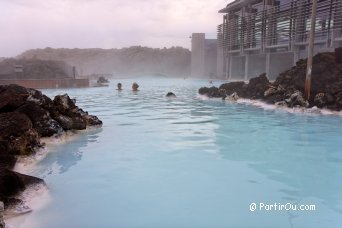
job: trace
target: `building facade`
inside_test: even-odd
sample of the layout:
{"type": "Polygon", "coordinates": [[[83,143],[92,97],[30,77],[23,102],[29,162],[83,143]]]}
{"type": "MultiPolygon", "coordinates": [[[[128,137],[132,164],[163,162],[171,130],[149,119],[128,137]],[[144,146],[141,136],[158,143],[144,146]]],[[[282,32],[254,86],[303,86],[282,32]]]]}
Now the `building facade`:
{"type": "Polygon", "coordinates": [[[193,33],[191,37],[191,77],[200,77],[213,78],[222,77],[223,73],[223,66],[218,63],[223,61],[223,55],[222,48],[218,48],[218,43],[217,39],[207,39],[205,33],[193,33]]]}
{"type": "MultiPolygon", "coordinates": [[[[264,73],[272,80],[276,78],[283,71],[292,67],[299,59],[307,57],[308,40],[310,27],[310,20],[312,8],[312,0],[236,0],[219,11],[223,15],[223,23],[218,26],[218,45],[223,57],[223,67],[224,77],[229,79],[246,80],[264,73]]],[[[330,51],[334,50],[334,48],[342,46],[342,0],[318,0],[317,14],[315,22],[315,32],[314,53],[330,51]]]]}

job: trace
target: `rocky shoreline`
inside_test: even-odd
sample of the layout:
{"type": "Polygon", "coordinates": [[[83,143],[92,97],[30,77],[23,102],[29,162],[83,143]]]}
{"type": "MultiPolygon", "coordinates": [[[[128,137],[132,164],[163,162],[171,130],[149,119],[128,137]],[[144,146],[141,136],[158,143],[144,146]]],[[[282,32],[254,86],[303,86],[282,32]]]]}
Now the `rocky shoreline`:
{"type": "MultiPolygon", "coordinates": [[[[44,146],[40,140],[43,137],[50,137],[55,135],[59,135],[66,131],[73,130],[81,130],[85,129],[89,126],[98,126],[102,125],[102,121],[95,116],[89,115],[88,112],[84,111],[76,105],[76,100],[71,98],[66,94],[56,96],[53,100],[48,97],[37,90],[23,87],[16,85],[1,85],[0,88],[0,208],[3,201],[5,209],[13,205],[21,204],[23,202],[15,196],[31,185],[41,184],[45,181],[39,178],[19,173],[12,170],[16,163],[18,156],[26,156],[34,154],[36,150],[44,146]]],[[[0,228],[2,227],[2,212],[0,211],[0,228]]]]}
{"type": "Polygon", "coordinates": [[[279,75],[274,82],[270,82],[265,73],[255,78],[250,79],[248,84],[244,82],[232,82],[223,84],[219,87],[203,87],[199,89],[199,94],[219,98],[230,100],[237,100],[239,97],[249,99],[255,99],[263,101],[268,104],[272,104],[291,108],[296,107],[312,108],[313,107],[323,108],[335,111],[342,111],[342,54],[342,48],[337,48],[334,52],[324,53],[320,53],[313,57],[313,61],[312,80],[310,98],[306,100],[303,95],[304,91],[304,85],[306,74],[307,61],[302,59],[297,62],[295,66],[279,75]]]}

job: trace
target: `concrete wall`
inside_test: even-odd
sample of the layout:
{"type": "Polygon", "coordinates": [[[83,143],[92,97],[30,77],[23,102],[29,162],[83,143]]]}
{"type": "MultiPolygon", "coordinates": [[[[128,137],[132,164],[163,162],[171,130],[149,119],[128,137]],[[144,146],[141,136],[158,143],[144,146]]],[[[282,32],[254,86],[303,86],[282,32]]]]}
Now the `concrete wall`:
{"type": "Polygon", "coordinates": [[[30,88],[40,89],[49,88],[70,88],[85,87],[89,87],[89,79],[45,79],[47,80],[42,79],[42,80],[38,79],[14,80],[0,80],[0,85],[16,84],[22,86],[30,88]]]}
{"type": "Polygon", "coordinates": [[[224,68],[223,59],[223,52],[222,48],[218,49],[218,43],[217,39],[205,39],[205,33],[193,33],[192,35],[191,64],[191,77],[205,77],[214,78],[219,77],[223,78],[224,73],[223,72],[223,66],[224,68]],[[216,61],[220,58],[220,62],[216,61]],[[220,55],[222,57],[217,57],[220,55]]]}
{"type": "Polygon", "coordinates": [[[294,52],[283,52],[279,53],[255,54],[240,56],[241,55],[235,56],[229,56],[229,79],[236,80],[248,80],[254,77],[256,77],[265,72],[270,80],[275,80],[275,78],[279,76],[279,74],[289,69],[294,66],[295,62],[295,57],[294,52]]]}
{"type": "Polygon", "coordinates": [[[225,71],[224,54],[223,49],[221,47],[217,46],[217,64],[216,68],[217,67],[216,71],[217,73],[217,77],[222,79],[225,78],[225,71]]]}
{"type": "Polygon", "coordinates": [[[217,76],[217,40],[215,39],[206,39],[205,42],[205,63],[204,76],[208,76],[208,77],[212,78],[217,76]]]}
{"type": "Polygon", "coordinates": [[[203,33],[193,33],[192,35],[191,62],[191,76],[194,77],[203,77],[205,73],[205,34],[203,33]]]}
{"type": "Polygon", "coordinates": [[[229,78],[233,80],[244,80],[245,78],[245,56],[231,56],[230,59],[230,67],[229,78]]]}
{"type": "Polygon", "coordinates": [[[266,59],[266,73],[269,80],[275,80],[279,75],[281,73],[289,69],[294,66],[294,53],[292,52],[285,52],[281,53],[268,53],[266,59]]]}
{"type": "MultiPolygon", "coordinates": [[[[302,47],[297,47],[294,51],[295,58],[294,61],[294,65],[300,59],[306,59],[307,57],[308,51],[306,46],[300,46],[302,47]]],[[[317,43],[314,47],[313,54],[315,55],[319,53],[328,52],[334,52],[335,48],[333,47],[326,47],[325,44],[321,44],[317,45],[317,43]]]]}
{"type": "Polygon", "coordinates": [[[256,77],[263,73],[266,73],[266,54],[254,54],[252,55],[247,55],[246,58],[246,66],[245,79],[247,80],[251,78],[256,77]]]}

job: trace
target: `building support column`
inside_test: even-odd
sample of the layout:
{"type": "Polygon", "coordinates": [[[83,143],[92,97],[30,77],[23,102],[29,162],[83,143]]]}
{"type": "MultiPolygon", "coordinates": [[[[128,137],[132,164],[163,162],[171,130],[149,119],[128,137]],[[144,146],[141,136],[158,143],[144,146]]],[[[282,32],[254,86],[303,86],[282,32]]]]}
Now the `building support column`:
{"type": "Polygon", "coordinates": [[[229,79],[233,78],[232,77],[232,59],[234,58],[230,57],[227,59],[227,63],[229,60],[229,79]]]}
{"type": "Polygon", "coordinates": [[[249,63],[250,57],[249,55],[245,55],[245,64],[244,69],[245,67],[244,72],[244,80],[246,81],[248,80],[249,72],[249,63]]]}
{"type": "Polygon", "coordinates": [[[265,72],[266,70],[266,75],[268,78],[269,80],[271,78],[270,71],[270,60],[271,54],[270,53],[266,53],[266,68],[265,72]]]}
{"type": "Polygon", "coordinates": [[[229,56],[226,56],[225,61],[225,79],[230,79],[230,73],[229,75],[230,69],[230,60],[229,56]]]}

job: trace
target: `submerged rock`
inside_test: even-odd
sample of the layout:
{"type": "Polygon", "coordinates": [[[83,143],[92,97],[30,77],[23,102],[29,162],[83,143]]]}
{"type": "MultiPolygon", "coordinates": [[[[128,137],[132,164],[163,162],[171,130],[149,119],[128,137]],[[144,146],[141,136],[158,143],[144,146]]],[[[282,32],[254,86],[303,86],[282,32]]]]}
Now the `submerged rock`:
{"type": "Polygon", "coordinates": [[[6,204],[9,203],[10,197],[14,196],[21,191],[25,190],[25,185],[18,175],[14,174],[16,173],[7,169],[0,168],[0,201],[2,201],[6,204]]]}
{"type": "Polygon", "coordinates": [[[7,203],[6,206],[6,215],[13,216],[15,216],[24,214],[32,212],[32,209],[21,200],[16,198],[10,198],[7,203]]]}
{"type": "Polygon", "coordinates": [[[45,183],[42,179],[35,177],[18,173],[5,168],[0,168],[0,201],[4,202],[6,207],[7,206],[11,204],[15,204],[19,201],[18,200],[14,198],[19,192],[23,191],[27,187],[31,185],[36,184],[45,183]]]}

